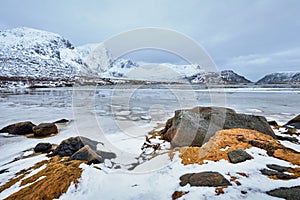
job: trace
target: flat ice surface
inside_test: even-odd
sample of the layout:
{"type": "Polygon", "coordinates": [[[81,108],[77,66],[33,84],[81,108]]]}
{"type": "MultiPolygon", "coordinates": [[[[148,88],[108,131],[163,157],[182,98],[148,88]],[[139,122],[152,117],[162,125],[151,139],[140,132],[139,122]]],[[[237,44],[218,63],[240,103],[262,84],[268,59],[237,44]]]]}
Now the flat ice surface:
{"type": "MultiPolygon", "coordinates": [[[[29,120],[36,124],[43,122],[51,122],[64,118],[73,120],[68,125],[59,125],[59,134],[53,137],[40,139],[31,139],[21,136],[13,136],[6,134],[0,134],[0,171],[11,165],[4,165],[16,158],[27,155],[29,150],[40,142],[47,142],[59,144],[62,140],[72,136],[81,135],[104,143],[103,149],[115,151],[118,155],[116,162],[125,168],[129,164],[138,161],[142,145],[148,132],[163,125],[168,118],[172,116],[175,110],[194,107],[198,105],[203,106],[223,106],[235,109],[238,112],[265,116],[269,120],[276,120],[279,124],[283,124],[300,113],[300,88],[216,88],[208,89],[201,87],[194,88],[184,85],[122,85],[118,86],[84,87],[79,88],[13,89],[0,89],[0,128],[13,123],[29,120]]],[[[233,171],[238,167],[242,167],[254,174],[251,178],[246,180],[241,177],[243,188],[231,187],[225,190],[225,195],[215,196],[213,188],[185,188],[191,192],[184,197],[188,199],[198,198],[198,194],[204,198],[227,198],[236,199],[245,198],[251,199],[255,198],[276,199],[264,194],[263,192],[281,186],[288,186],[295,185],[299,180],[285,182],[279,181],[275,183],[267,178],[261,180],[258,169],[269,162],[288,165],[288,163],[267,156],[263,157],[259,156],[257,149],[249,150],[258,161],[251,160],[245,164],[232,165],[225,161],[199,166],[199,165],[183,167],[178,161],[172,164],[167,155],[163,155],[139,165],[135,170],[130,172],[122,171],[115,172],[105,167],[111,164],[107,162],[99,166],[104,170],[98,170],[82,164],[84,171],[78,188],[71,186],[67,194],[63,195],[61,199],[80,199],[100,197],[107,199],[117,199],[121,197],[125,199],[149,198],[156,199],[164,199],[172,194],[176,189],[185,190],[178,186],[180,174],[210,170],[218,171],[224,175],[228,172],[233,171]],[[240,190],[253,188],[247,195],[241,196],[240,190]]],[[[12,168],[12,172],[0,174],[0,180],[1,184],[7,181],[16,172],[25,167],[21,166],[12,168]]],[[[290,142],[283,142],[283,144],[293,148],[290,142]]],[[[18,162],[25,162],[27,167],[34,162],[26,163],[26,159],[18,162]]],[[[37,157],[34,163],[38,161],[45,157],[37,157]]],[[[0,195],[0,199],[6,197],[0,195]]],[[[5,196],[9,195],[7,190],[5,196]]]]}

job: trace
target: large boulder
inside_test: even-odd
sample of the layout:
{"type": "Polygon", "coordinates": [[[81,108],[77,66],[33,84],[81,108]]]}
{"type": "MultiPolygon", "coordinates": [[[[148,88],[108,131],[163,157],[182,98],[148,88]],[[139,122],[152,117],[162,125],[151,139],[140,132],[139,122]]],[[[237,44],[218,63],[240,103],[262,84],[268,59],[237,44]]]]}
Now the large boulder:
{"type": "Polygon", "coordinates": [[[201,172],[199,173],[193,173],[185,174],[180,177],[180,185],[183,186],[190,184],[190,186],[206,186],[210,187],[227,186],[232,184],[224,177],[224,176],[217,172],[201,172]]]}
{"type": "Polygon", "coordinates": [[[175,111],[175,116],[167,121],[165,128],[161,132],[165,140],[170,141],[173,147],[182,146],[202,146],[202,144],[208,141],[210,137],[214,135],[218,131],[223,129],[240,128],[255,130],[271,136],[276,139],[276,137],[272,129],[268,123],[265,117],[261,116],[248,115],[244,114],[237,114],[234,110],[226,108],[218,107],[194,107],[196,108],[185,110],[179,110],[175,111]]]}
{"type": "Polygon", "coordinates": [[[26,122],[21,122],[9,125],[5,127],[0,130],[0,133],[6,133],[19,135],[23,135],[33,133],[33,129],[36,125],[29,121],[24,121],[26,122]]]}
{"type": "Polygon", "coordinates": [[[34,127],[33,130],[34,136],[39,137],[48,136],[52,134],[57,134],[58,132],[57,126],[53,123],[43,123],[39,124],[40,125],[34,127]]]}
{"type": "Polygon", "coordinates": [[[87,145],[86,145],[72,155],[69,159],[70,160],[83,160],[88,162],[88,164],[90,164],[95,163],[93,164],[101,163],[105,160],[100,156],[87,145]]]}
{"type": "Polygon", "coordinates": [[[285,126],[292,126],[293,128],[300,129],[300,113],[299,115],[295,117],[286,123],[285,126]]]}

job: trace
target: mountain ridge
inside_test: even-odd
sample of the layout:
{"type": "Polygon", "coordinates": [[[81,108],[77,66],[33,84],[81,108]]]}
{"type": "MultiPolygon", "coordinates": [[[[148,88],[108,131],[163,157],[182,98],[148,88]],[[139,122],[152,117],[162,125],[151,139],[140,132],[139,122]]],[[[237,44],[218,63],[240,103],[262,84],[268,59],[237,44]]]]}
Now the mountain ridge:
{"type": "Polygon", "coordinates": [[[126,59],[122,58],[114,60],[106,48],[100,44],[88,44],[76,47],[68,40],[56,33],[24,27],[0,31],[0,75],[1,79],[6,78],[10,80],[14,78],[36,80],[68,80],[73,81],[79,76],[119,79],[143,79],[152,81],[156,79],[172,82],[188,82],[196,84],[204,84],[208,83],[217,84],[244,84],[251,83],[251,81],[231,70],[224,70],[218,73],[204,71],[202,67],[196,64],[192,65],[178,65],[167,63],[161,63],[157,64],[149,63],[137,63],[130,59],[126,59]]]}
{"type": "Polygon", "coordinates": [[[293,83],[300,83],[300,72],[274,72],[269,74],[268,74],[263,77],[263,78],[260,79],[255,83],[260,84],[276,84],[293,83]]]}

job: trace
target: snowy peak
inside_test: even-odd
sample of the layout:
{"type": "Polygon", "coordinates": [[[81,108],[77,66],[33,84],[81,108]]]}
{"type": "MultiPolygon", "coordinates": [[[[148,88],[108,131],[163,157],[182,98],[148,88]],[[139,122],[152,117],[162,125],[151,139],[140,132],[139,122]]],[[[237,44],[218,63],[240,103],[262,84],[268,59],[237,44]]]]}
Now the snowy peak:
{"type": "Polygon", "coordinates": [[[80,69],[81,65],[81,60],[70,41],[57,34],[29,28],[22,27],[3,31],[0,32],[0,76],[5,77],[23,77],[39,79],[72,79],[80,69]]]}
{"type": "Polygon", "coordinates": [[[252,82],[242,76],[237,74],[231,70],[224,70],[219,73],[217,72],[202,72],[189,77],[185,77],[192,83],[198,83],[203,84],[207,83],[212,84],[235,84],[246,83],[250,83],[252,82]]]}
{"type": "Polygon", "coordinates": [[[40,44],[41,42],[45,43],[47,42],[53,46],[55,46],[61,48],[65,48],[74,49],[74,48],[70,42],[59,35],[54,33],[49,32],[25,27],[20,27],[22,28],[17,28],[8,30],[0,31],[0,33],[1,39],[5,39],[5,43],[1,43],[5,46],[14,46],[18,43],[18,46],[29,47],[37,45],[35,44],[40,44]]]}
{"type": "Polygon", "coordinates": [[[224,82],[229,84],[242,83],[251,83],[251,81],[245,78],[245,77],[238,74],[231,70],[225,70],[221,71],[221,77],[224,82]]]}
{"type": "Polygon", "coordinates": [[[139,66],[131,60],[129,59],[124,59],[120,58],[115,60],[109,51],[110,50],[107,50],[103,44],[99,43],[94,43],[96,44],[88,44],[81,46],[75,47],[77,52],[81,57],[85,65],[92,70],[102,73],[99,75],[107,77],[123,77],[126,72],[126,68],[127,69],[139,66]]]}
{"type": "Polygon", "coordinates": [[[300,83],[300,72],[275,72],[277,73],[272,73],[265,76],[256,83],[263,84],[270,84],[293,83],[300,83]]]}

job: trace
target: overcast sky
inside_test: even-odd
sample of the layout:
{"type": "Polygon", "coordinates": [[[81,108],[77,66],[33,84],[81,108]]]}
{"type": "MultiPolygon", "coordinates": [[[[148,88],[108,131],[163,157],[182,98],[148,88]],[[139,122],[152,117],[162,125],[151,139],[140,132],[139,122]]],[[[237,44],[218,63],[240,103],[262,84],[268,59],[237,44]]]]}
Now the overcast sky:
{"type": "MultiPolygon", "coordinates": [[[[219,69],[231,69],[255,81],[267,73],[278,71],[300,71],[300,0],[228,0],[224,1],[214,0],[189,0],[183,1],[177,0],[129,0],[123,1],[101,0],[2,0],[0,11],[0,30],[23,26],[45,30],[57,33],[67,38],[75,45],[81,45],[87,43],[101,42],[121,32],[142,27],[159,27],[173,29],[182,33],[194,39],[207,50],[217,65],[219,69]]],[[[170,61],[171,56],[163,58],[157,54],[149,53],[146,61],[158,62],[163,61],[170,61]]]]}

